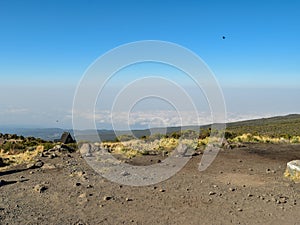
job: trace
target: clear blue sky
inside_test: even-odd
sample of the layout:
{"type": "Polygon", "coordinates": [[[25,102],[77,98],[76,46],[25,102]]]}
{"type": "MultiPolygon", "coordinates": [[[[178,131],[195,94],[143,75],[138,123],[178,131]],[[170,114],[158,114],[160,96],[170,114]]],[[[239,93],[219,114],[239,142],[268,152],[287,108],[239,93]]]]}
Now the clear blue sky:
{"type": "MultiPolygon", "coordinates": [[[[285,92],[293,89],[292,93],[300,89],[300,1],[289,0],[217,1],[147,1],[143,0],[135,1],[131,0],[123,1],[99,1],[87,0],[63,1],[1,0],[0,5],[0,66],[2,111],[11,108],[25,106],[31,95],[36,96],[39,92],[44,101],[51,98],[51,91],[34,89],[44,87],[49,89],[62,87],[71,89],[75,87],[85,70],[95,59],[109,50],[125,43],[142,40],[161,40],[173,42],[186,47],[198,54],[212,69],[223,88],[243,87],[248,88],[270,88],[274,91],[278,88],[284,88],[285,92]],[[22,96],[27,99],[21,102],[22,96]],[[15,92],[17,86],[20,93],[15,92]],[[24,96],[20,92],[27,92],[24,96]],[[222,36],[227,37],[223,41],[222,36]],[[14,94],[8,92],[14,90],[14,94]]],[[[67,105],[68,111],[72,103],[62,102],[52,99],[49,104],[55,108],[56,101],[59,106],[67,105]]],[[[299,105],[293,110],[292,106],[288,111],[299,111],[299,105]]],[[[43,105],[40,111],[46,110],[47,106],[43,105]]],[[[289,93],[284,96],[289,99],[289,93]]],[[[43,102],[39,98],[36,102],[43,102]]],[[[228,96],[232,96],[230,90],[228,96]]],[[[233,101],[228,105],[234,105],[233,101]]]]}

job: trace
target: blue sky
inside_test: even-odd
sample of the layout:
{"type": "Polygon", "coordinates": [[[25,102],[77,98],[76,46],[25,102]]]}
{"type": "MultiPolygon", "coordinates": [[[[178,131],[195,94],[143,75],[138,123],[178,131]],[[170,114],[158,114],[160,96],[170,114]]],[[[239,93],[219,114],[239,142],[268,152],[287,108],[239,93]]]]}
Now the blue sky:
{"type": "MultiPolygon", "coordinates": [[[[65,118],[72,108],[72,97],[76,86],[87,67],[97,58],[109,50],[125,43],[142,40],[160,40],[173,42],[188,48],[200,56],[212,70],[224,90],[229,113],[278,114],[300,111],[300,107],[297,102],[300,86],[300,22],[300,2],[296,0],[234,1],[143,1],[92,1],[41,1],[1,0],[0,5],[0,71],[1,81],[0,85],[1,115],[0,124],[11,124],[40,123],[44,122],[45,126],[57,126],[52,121],[56,121],[54,114],[60,118],[65,118]],[[243,103],[247,106],[254,105],[249,111],[239,110],[237,106],[243,103]],[[18,109],[28,114],[14,115],[6,113],[18,109]],[[247,105],[244,101],[243,96],[252,98],[247,105]],[[33,108],[37,115],[33,118],[32,112],[33,108]],[[50,115],[43,117],[43,113],[50,115]],[[223,41],[222,36],[227,37],[223,41]],[[237,96],[236,100],[231,96],[237,96]],[[267,99],[265,103],[262,99],[267,99]]],[[[70,120],[59,126],[70,126],[70,120]]]]}

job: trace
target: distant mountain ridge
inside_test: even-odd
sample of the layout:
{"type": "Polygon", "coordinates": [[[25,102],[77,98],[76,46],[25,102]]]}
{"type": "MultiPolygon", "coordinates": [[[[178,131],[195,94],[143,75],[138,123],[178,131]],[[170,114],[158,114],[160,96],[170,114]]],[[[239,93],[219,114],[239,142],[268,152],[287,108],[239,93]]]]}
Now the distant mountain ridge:
{"type": "MultiPolygon", "coordinates": [[[[227,123],[227,130],[240,134],[245,133],[255,133],[265,135],[275,136],[292,135],[300,135],[300,114],[291,114],[284,116],[278,116],[269,118],[265,118],[249,120],[227,123]]],[[[50,128],[17,128],[1,127],[0,125],[0,133],[7,133],[21,135],[25,137],[29,137],[30,136],[47,140],[52,140],[60,138],[63,132],[70,132],[73,137],[74,133],[72,129],[50,128]]],[[[204,128],[208,128],[212,125],[202,125],[200,126],[169,127],[165,128],[157,128],[140,130],[124,131],[117,131],[117,135],[126,135],[133,134],[139,138],[143,136],[148,136],[155,133],[166,133],[168,134],[182,130],[186,130],[190,129],[195,130],[199,129],[199,127],[204,128]]],[[[77,131],[76,134],[80,140],[89,140],[98,141],[99,137],[95,136],[93,131],[89,130],[85,130],[81,131],[77,131]]],[[[103,140],[116,140],[116,135],[113,130],[98,130],[98,133],[102,141],[103,140]]]]}

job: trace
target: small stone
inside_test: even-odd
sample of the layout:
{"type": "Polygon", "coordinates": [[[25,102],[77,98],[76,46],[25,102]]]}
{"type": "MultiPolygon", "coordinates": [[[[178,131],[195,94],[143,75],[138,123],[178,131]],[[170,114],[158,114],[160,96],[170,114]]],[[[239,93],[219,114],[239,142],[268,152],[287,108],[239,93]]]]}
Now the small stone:
{"type": "Polygon", "coordinates": [[[237,211],[242,212],[244,210],[242,208],[238,208],[237,211]]]}
{"type": "Polygon", "coordinates": [[[55,169],[56,167],[54,164],[46,163],[42,166],[42,169],[47,169],[45,170],[50,169],[55,169]]]}
{"type": "Polygon", "coordinates": [[[165,192],[167,190],[163,189],[158,190],[161,192],[165,192]]]}
{"type": "Polygon", "coordinates": [[[44,192],[47,188],[47,187],[41,184],[39,184],[35,186],[34,189],[36,192],[40,193],[44,192]]]}
{"type": "Polygon", "coordinates": [[[39,168],[43,166],[45,164],[41,161],[39,161],[35,163],[34,166],[35,168],[39,168]]]}
{"type": "Polygon", "coordinates": [[[111,200],[113,198],[110,196],[104,196],[103,199],[105,201],[111,200]]]}
{"type": "Polygon", "coordinates": [[[81,186],[81,183],[80,182],[76,182],[74,185],[74,186],[78,186],[76,187],[81,186]]]}
{"type": "Polygon", "coordinates": [[[215,195],[217,193],[212,191],[211,191],[210,190],[209,195],[215,195]]]}
{"type": "Polygon", "coordinates": [[[33,163],[31,163],[27,165],[26,168],[29,169],[34,169],[35,168],[35,164],[33,163]]]}
{"type": "Polygon", "coordinates": [[[248,197],[253,197],[253,195],[252,194],[248,194],[248,197]]]}
{"type": "Polygon", "coordinates": [[[272,170],[268,168],[267,170],[266,168],[266,173],[270,173],[271,171],[272,170]]]}
{"type": "Polygon", "coordinates": [[[250,171],[253,171],[253,169],[251,168],[247,169],[250,171]]]}
{"type": "Polygon", "coordinates": [[[287,203],[287,198],[285,197],[281,197],[276,201],[279,201],[279,204],[282,204],[287,203]]]}
{"type": "Polygon", "coordinates": [[[232,187],[230,187],[229,190],[233,192],[236,191],[236,188],[232,187]]]}
{"type": "Polygon", "coordinates": [[[120,174],[123,176],[127,176],[131,174],[130,173],[126,171],[124,171],[120,174]]]}
{"type": "Polygon", "coordinates": [[[86,198],[87,197],[86,193],[83,193],[79,195],[79,198],[86,198]]]}
{"type": "Polygon", "coordinates": [[[80,177],[82,177],[85,173],[83,171],[79,171],[75,173],[77,174],[76,175],[80,177]]]}
{"type": "Polygon", "coordinates": [[[219,186],[217,185],[213,185],[213,188],[217,188],[219,186]]]}
{"type": "Polygon", "coordinates": [[[133,201],[133,199],[129,198],[124,199],[127,201],[133,201]]]}

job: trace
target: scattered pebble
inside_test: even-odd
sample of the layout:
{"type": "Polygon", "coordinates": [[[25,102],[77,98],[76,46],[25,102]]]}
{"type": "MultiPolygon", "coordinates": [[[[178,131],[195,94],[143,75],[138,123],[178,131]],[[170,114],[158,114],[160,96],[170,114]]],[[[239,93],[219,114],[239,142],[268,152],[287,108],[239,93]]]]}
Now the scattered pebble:
{"type": "Polygon", "coordinates": [[[76,182],[74,185],[74,186],[78,186],[76,187],[81,186],[81,183],[80,182],[76,182]]]}
{"type": "Polygon", "coordinates": [[[210,190],[209,195],[215,195],[217,193],[212,191],[211,191],[210,190]]]}
{"type": "Polygon", "coordinates": [[[42,167],[42,169],[55,169],[56,167],[56,165],[48,163],[45,163],[42,167]]]}
{"type": "Polygon", "coordinates": [[[42,184],[39,184],[35,186],[34,189],[36,192],[40,193],[44,192],[47,188],[46,186],[42,184]]]}
{"type": "Polygon", "coordinates": [[[34,164],[35,168],[40,168],[45,164],[41,161],[39,161],[34,164]]]}
{"type": "Polygon", "coordinates": [[[103,199],[105,201],[111,200],[112,198],[112,196],[104,196],[103,199]]]}
{"type": "Polygon", "coordinates": [[[120,174],[123,176],[127,176],[131,174],[130,173],[126,171],[124,171],[120,174]]]}
{"type": "Polygon", "coordinates": [[[76,174],[77,176],[81,177],[86,173],[82,171],[81,171],[77,171],[76,174]]]}
{"type": "Polygon", "coordinates": [[[81,198],[86,198],[87,196],[87,194],[85,193],[80,194],[78,197],[81,198]]]}
{"type": "Polygon", "coordinates": [[[285,197],[279,197],[281,198],[277,199],[276,203],[278,204],[282,204],[287,203],[287,198],[285,197]]]}

